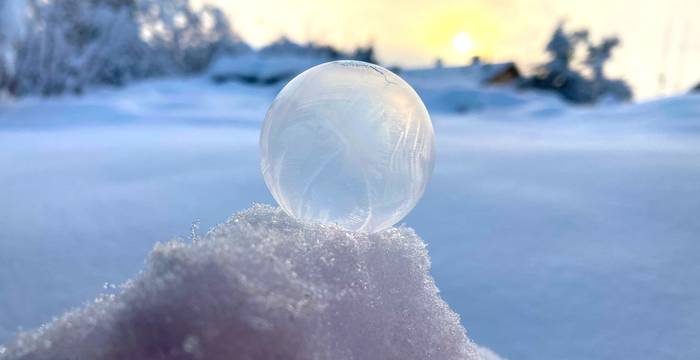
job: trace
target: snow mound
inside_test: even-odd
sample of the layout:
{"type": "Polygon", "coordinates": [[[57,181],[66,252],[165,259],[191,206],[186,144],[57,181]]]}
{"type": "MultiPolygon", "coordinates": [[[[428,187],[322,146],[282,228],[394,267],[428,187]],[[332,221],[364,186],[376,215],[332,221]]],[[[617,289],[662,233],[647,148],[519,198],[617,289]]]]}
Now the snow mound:
{"type": "Polygon", "coordinates": [[[467,337],[458,317],[439,296],[437,287],[429,274],[430,264],[425,244],[410,228],[394,228],[373,234],[353,233],[328,225],[303,224],[268,206],[257,205],[234,216],[230,220],[189,243],[177,241],[156,245],[144,271],[125,285],[118,294],[105,295],[82,308],[68,313],[36,330],[20,334],[14,344],[0,350],[0,359],[387,359],[479,359],[477,350],[467,337]]]}

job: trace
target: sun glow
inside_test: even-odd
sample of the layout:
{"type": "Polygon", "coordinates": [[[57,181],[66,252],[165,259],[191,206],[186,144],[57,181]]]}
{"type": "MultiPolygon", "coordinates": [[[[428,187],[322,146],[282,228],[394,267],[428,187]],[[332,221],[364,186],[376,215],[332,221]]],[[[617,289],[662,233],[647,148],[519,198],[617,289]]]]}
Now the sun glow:
{"type": "Polygon", "coordinates": [[[454,48],[458,53],[463,54],[467,54],[472,50],[473,46],[473,42],[471,37],[465,32],[460,32],[454,36],[452,40],[452,44],[454,48]]]}
{"type": "Polygon", "coordinates": [[[404,35],[409,38],[416,39],[412,45],[420,47],[424,53],[429,54],[449,65],[460,65],[469,62],[474,55],[486,60],[497,59],[499,55],[503,25],[501,18],[491,16],[488,8],[471,3],[462,3],[437,7],[427,12],[420,22],[414,27],[420,31],[404,35]]]}

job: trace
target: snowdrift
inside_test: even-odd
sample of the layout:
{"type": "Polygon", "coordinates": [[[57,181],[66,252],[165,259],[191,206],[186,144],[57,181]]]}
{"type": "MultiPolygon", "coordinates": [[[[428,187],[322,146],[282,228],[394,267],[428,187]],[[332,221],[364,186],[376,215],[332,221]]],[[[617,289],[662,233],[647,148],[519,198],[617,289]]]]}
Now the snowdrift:
{"type": "Polygon", "coordinates": [[[332,226],[302,224],[284,214],[281,210],[257,204],[191,242],[176,241],[156,245],[144,271],[115,294],[105,295],[82,308],[71,312],[36,330],[23,333],[7,348],[0,347],[0,359],[389,359],[479,359],[477,347],[468,339],[458,317],[439,296],[437,287],[429,274],[430,264],[425,244],[410,228],[394,228],[375,234],[352,233],[332,226]]]}

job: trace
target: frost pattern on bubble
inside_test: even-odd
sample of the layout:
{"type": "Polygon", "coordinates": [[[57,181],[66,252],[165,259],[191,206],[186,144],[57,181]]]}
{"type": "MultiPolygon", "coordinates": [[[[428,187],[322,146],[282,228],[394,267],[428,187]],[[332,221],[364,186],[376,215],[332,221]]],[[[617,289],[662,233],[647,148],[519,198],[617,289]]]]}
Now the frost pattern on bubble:
{"type": "Polygon", "coordinates": [[[350,232],[335,226],[303,223],[276,208],[256,206],[234,216],[225,224],[219,225],[202,238],[188,244],[176,241],[156,246],[144,271],[114,294],[106,295],[80,309],[72,311],[37,329],[20,334],[16,341],[0,352],[0,360],[47,360],[70,359],[111,360],[228,360],[232,359],[347,360],[357,359],[370,360],[400,359],[405,360],[478,360],[477,349],[467,337],[458,317],[440,297],[430,273],[430,262],[424,242],[410,229],[402,227],[371,234],[350,232]]]}
{"type": "Polygon", "coordinates": [[[289,214],[304,220],[335,223],[349,230],[373,232],[392,226],[408,214],[422,196],[433,170],[434,156],[434,134],[429,115],[420,98],[408,84],[392,72],[376,65],[355,61],[335,61],[311,68],[290,81],[277,96],[266,115],[260,139],[262,171],[266,183],[276,201],[289,214]]]}

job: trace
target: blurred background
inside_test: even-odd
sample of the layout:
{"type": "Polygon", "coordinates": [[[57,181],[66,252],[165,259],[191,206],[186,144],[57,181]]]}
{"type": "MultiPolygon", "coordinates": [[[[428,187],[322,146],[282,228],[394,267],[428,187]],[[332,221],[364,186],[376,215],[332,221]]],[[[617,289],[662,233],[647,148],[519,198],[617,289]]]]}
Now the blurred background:
{"type": "Polygon", "coordinates": [[[602,0],[585,1],[523,0],[481,1],[439,0],[426,5],[424,1],[330,1],[267,1],[246,2],[209,0],[196,2],[220,6],[232,20],[238,33],[252,46],[261,47],[284,35],[296,41],[329,44],[345,50],[369,44],[375,45],[377,58],[384,63],[402,66],[423,66],[433,64],[437,58],[450,65],[462,65],[472,56],[479,56],[490,61],[513,61],[528,70],[547,59],[543,47],[557,23],[564,20],[573,30],[588,29],[592,39],[597,41],[606,36],[618,36],[624,44],[610,62],[608,70],[611,75],[627,79],[640,100],[685,91],[700,80],[700,71],[696,65],[700,56],[700,28],[695,15],[700,9],[699,2],[688,0],[653,1],[640,2],[629,0],[606,1],[602,0]],[[456,45],[460,41],[467,44],[456,45]]]}
{"type": "Polygon", "coordinates": [[[274,96],[294,76],[314,65],[342,58],[374,62],[391,69],[414,87],[430,111],[436,134],[436,171],[422,201],[404,221],[425,239],[433,261],[432,272],[444,298],[459,315],[469,337],[508,359],[700,359],[700,171],[700,2],[688,0],[649,1],[613,0],[382,1],[64,0],[0,0],[0,205],[0,344],[10,342],[18,331],[34,328],[135,276],[155,243],[175,238],[190,239],[255,202],[274,203],[260,176],[258,149],[259,127],[274,96]]]}

